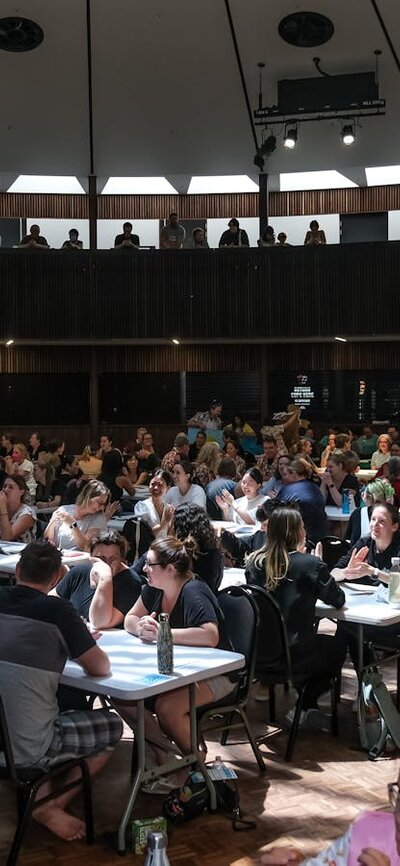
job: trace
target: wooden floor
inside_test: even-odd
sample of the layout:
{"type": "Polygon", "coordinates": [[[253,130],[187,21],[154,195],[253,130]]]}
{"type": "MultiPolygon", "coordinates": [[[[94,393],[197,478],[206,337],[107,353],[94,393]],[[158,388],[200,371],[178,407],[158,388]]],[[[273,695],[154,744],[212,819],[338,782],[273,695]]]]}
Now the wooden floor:
{"type": "MultiPolygon", "coordinates": [[[[342,833],[354,817],[362,810],[385,806],[386,800],[386,782],[397,779],[398,759],[386,759],[371,763],[359,749],[356,727],[356,716],[351,710],[351,701],[355,694],[354,674],[346,669],[343,681],[343,696],[340,708],[340,736],[337,740],[322,732],[300,732],[292,765],[282,761],[287,735],[265,724],[267,704],[251,703],[250,714],[257,735],[269,734],[265,751],[267,762],[267,774],[259,774],[249,746],[243,743],[228,745],[224,750],[215,743],[210,743],[210,757],[219,754],[238,771],[240,782],[241,804],[245,813],[257,821],[257,829],[241,833],[233,832],[227,819],[222,814],[202,816],[181,827],[171,829],[169,835],[169,858],[172,866],[251,866],[259,861],[260,849],[279,841],[292,843],[306,854],[321,850],[329,841],[342,833]]],[[[107,769],[94,783],[95,821],[99,841],[91,848],[82,843],[62,843],[33,823],[27,834],[18,866],[88,866],[118,866],[122,859],[100,841],[100,834],[115,828],[127,790],[130,744],[127,739],[120,744],[107,769]]],[[[0,786],[0,863],[5,863],[8,842],[12,836],[14,825],[14,804],[8,788],[4,784],[0,786]]],[[[162,798],[141,794],[137,802],[134,816],[157,816],[161,812],[162,798]]],[[[293,705],[293,695],[281,694],[279,708],[281,718],[287,706],[293,705]]],[[[127,853],[127,861],[143,865],[143,858],[127,853]]]]}

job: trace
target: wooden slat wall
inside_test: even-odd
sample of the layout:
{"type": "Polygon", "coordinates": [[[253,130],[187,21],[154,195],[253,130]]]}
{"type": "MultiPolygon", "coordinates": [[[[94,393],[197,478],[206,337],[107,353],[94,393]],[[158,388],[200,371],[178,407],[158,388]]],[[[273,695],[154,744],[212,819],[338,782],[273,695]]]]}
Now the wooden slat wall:
{"type": "MultiPolygon", "coordinates": [[[[376,343],[366,343],[257,346],[183,346],[179,348],[157,347],[117,347],[110,349],[99,347],[93,350],[96,355],[99,372],[145,373],[204,372],[237,372],[249,370],[262,371],[267,374],[282,370],[306,371],[333,370],[400,370],[400,342],[376,343]]],[[[0,348],[0,373],[89,373],[91,369],[91,352],[80,348],[64,346],[56,347],[34,347],[0,348]]]]}
{"type": "MultiPolygon", "coordinates": [[[[253,193],[231,194],[187,195],[142,195],[98,196],[98,219],[125,219],[129,217],[140,219],[165,219],[171,211],[177,211],[182,219],[227,218],[237,216],[242,218],[258,216],[258,193],[253,193]]],[[[400,209],[400,184],[394,186],[287,192],[271,192],[269,199],[271,216],[307,215],[329,213],[357,213],[380,212],[400,209]]],[[[88,219],[89,211],[87,195],[0,193],[0,218],[18,218],[34,216],[38,218],[75,218],[88,219]]]]}

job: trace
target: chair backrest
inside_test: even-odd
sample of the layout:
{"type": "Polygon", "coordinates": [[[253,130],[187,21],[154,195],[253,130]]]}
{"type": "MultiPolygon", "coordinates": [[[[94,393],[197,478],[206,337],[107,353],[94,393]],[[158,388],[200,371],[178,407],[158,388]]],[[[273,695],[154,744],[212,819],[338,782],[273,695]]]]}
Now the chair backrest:
{"type": "Polygon", "coordinates": [[[13,756],[10,738],[9,735],[7,721],[3,702],[0,694],[0,755],[4,755],[5,764],[10,781],[15,785],[18,785],[18,779],[13,756]]]}
{"type": "Polygon", "coordinates": [[[253,679],[257,653],[257,646],[259,630],[259,617],[258,608],[251,594],[245,586],[232,586],[218,594],[218,603],[225,619],[225,626],[227,634],[232,644],[234,651],[243,654],[246,660],[246,667],[244,671],[239,671],[240,679],[239,697],[243,698],[253,679]]]}
{"type": "Polygon", "coordinates": [[[349,552],[350,546],[350,542],[346,540],[343,540],[335,536],[326,536],[321,540],[322,550],[322,559],[331,571],[337,564],[341,557],[349,552]]]}
{"type": "Polygon", "coordinates": [[[122,534],[129,543],[129,549],[127,559],[129,565],[134,564],[149,548],[155,537],[151,529],[147,523],[139,517],[132,517],[125,522],[122,530],[122,534]]]}
{"type": "Polygon", "coordinates": [[[264,588],[250,585],[248,589],[257,605],[259,612],[259,629],[257,645],[257,653],[255,667],[255,674],[273,679],[276,678],[276,682],[289,682],[292,678],[290,651],[285,622],[280,608],[274,596],[264,588]]]}
{"type": "Polygon", "coordinates": [[[207,513],[211,520],[222,520],[222,514],[221,510],[213,498],[207,497],[206,500],[206,509],[207,513]]]}

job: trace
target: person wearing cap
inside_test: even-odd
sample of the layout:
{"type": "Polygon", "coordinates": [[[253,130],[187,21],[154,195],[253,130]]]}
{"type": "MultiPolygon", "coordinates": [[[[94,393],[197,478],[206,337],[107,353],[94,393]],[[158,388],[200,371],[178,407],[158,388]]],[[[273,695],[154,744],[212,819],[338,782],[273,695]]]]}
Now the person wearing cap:
{"type": "Polygon", "coordinates": [[[187,422],[189,428],[198,428],[202,430],[220,430],[222,427],[221,412],[222,414],[222,405],[221,401],[214,399],[210,404],[208,412],[198,412],[191,418],[187,422]]]}
{"type": "Polygon", "coordinates": [[[228,229],[222,233],[219,243],[219,247],[228,247],[235,246],[244,247],[249,247],[250,245],[248,236],[245,230],[240,228],[239,222],[236,218],[232,218],[228,224],[228,229]]]}
{"type": "Polygon", "coordinates": [[[173,466],[182,458],[188,459],[189,453],[189,440],[185,433],[181,432],[175,438],[173,447],[170,451],[166,453],[162,459],[161,464],[162,469],[165,469],[172,472],[173,466]]]}

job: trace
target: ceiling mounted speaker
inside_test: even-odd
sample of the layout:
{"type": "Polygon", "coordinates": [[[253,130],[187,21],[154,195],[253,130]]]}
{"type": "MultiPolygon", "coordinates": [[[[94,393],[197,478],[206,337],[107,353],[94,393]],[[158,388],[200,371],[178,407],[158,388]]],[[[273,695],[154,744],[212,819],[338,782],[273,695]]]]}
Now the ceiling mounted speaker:
{"type": "Polygon", "coordinates": [[[26,18],[16,17],[8,17],[6,18],[0,18],[0,49],[12,52],[24,52],[32,50],[39,46],[43,40],[44,36],[42,28],[35,22],[26,18]]]}
{"type": "Polygon", "coordinates": [[[316,47],[325,43],[331,39],[334,32],[334,26],[332,21],[324,15],[317,13],[304,11],[291,14],[283,18],[278,26],[278,32],[282,39],[288,43],[294,46],[306,48],[316,47]]]}

